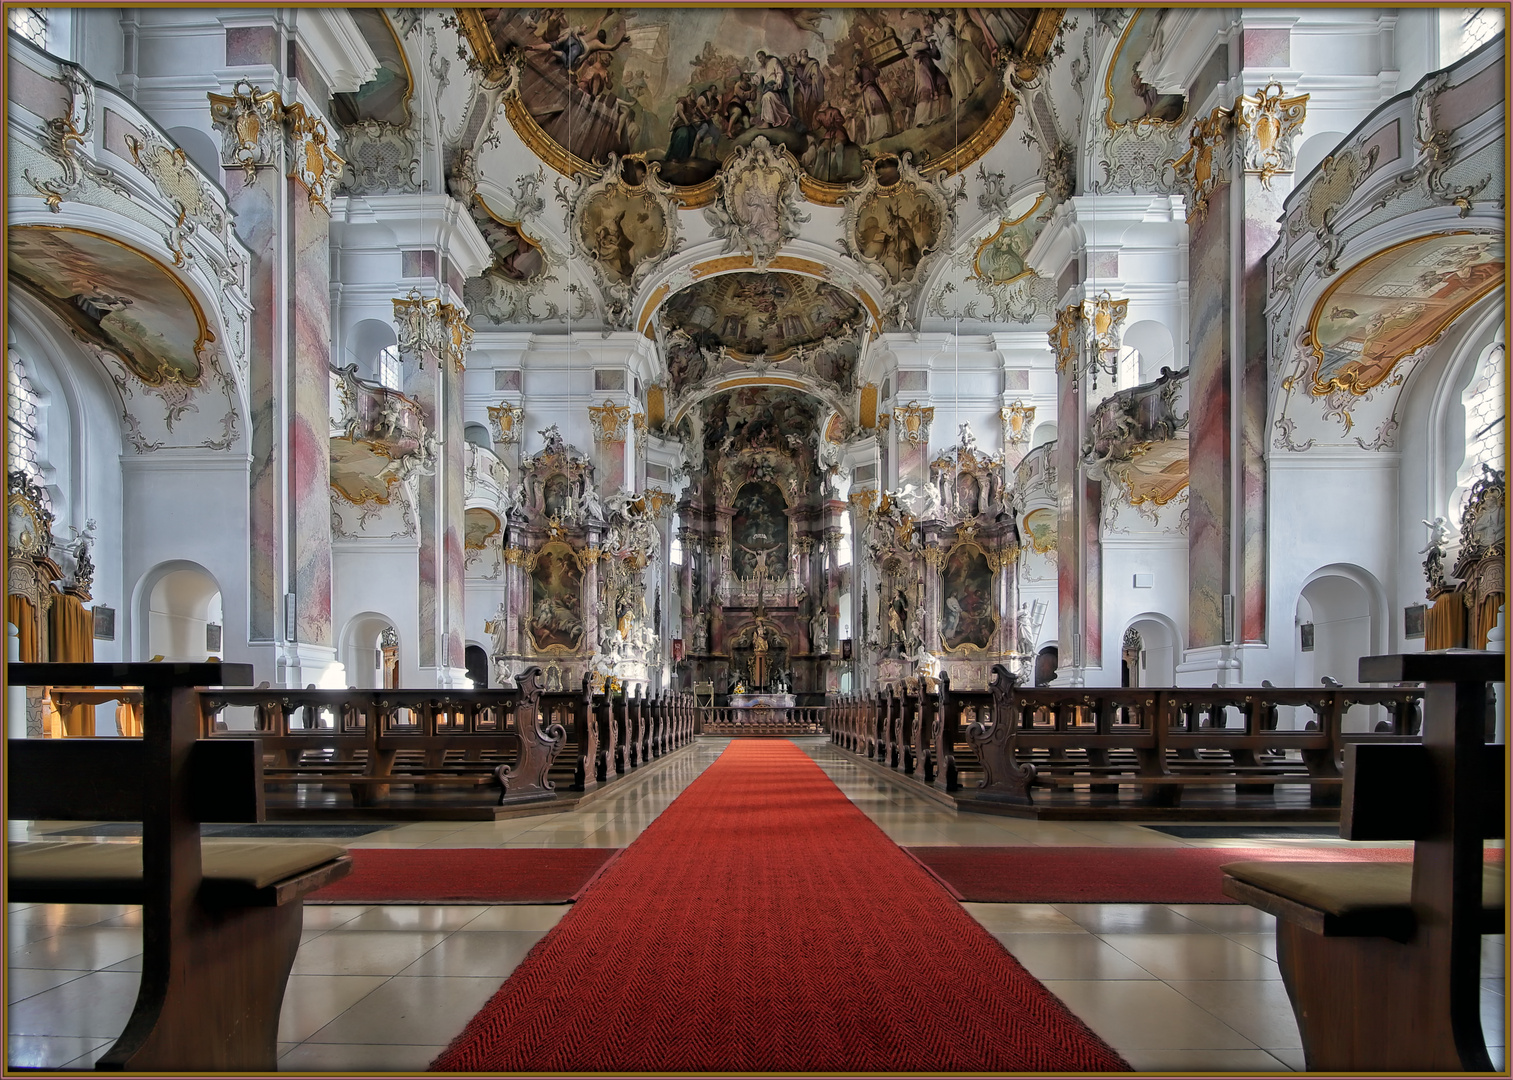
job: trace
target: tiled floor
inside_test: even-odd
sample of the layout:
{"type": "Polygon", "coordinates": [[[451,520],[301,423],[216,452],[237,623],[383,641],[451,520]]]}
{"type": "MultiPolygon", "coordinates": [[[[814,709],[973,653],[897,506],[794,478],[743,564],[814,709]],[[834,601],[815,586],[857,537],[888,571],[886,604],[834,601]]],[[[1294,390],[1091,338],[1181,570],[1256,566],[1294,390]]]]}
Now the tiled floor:
{"type": "MultiPolygon", "coordinates": [[[[1140,1072],[1299,1071],[1303,1065],[1295,1022],[1274,961],[1273,919],[1247,907],[1218,905],[1104,905],[964,904],[968,912],[1140,1072]]],[[[289,982],[280,1029],[280,1067],[285,1071],[421,1072],[564,912],[565,906],[306,906],[304,940],[289,982]]],[[[10,1065],[88,1068],[123,1028],[136,994],[141,943],[137,909],[90,905],[11,905],[6,943],[10,1065]]],[[[362,847],[626,846],[717,756],[729,740],[705,738],[684,754],[582,812],[484,823],[430,822],[398,826],[348,842],[362,847]]],[[[1044,822],[957,814],[873,777],[817,739],[799,741],[852,800],[896,842],[914,845],[1056,845],[1257,846],[1265,841],[1182,840],[1129,824],[1044,822]]],[[[1483,1025],[1497,1068],[1503,1068],[1504,938],[1484,937],[1483,1025]]],[[[61,824],[11,822],[10,839],[35,838],[61,824]]],[[[1310,838],[1269,843],[1315,845],[1331,841],[1310,838]]]]}

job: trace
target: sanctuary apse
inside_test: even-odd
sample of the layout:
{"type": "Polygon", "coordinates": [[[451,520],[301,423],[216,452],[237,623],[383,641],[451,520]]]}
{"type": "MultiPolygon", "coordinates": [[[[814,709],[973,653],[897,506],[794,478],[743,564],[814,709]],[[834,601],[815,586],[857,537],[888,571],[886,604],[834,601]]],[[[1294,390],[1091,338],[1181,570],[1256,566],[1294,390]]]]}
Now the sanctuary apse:
{"type": "MultiPolygon", "coordinates": [[[[782,691],[805,703],[923,673],[980,689],[996,663],[1039,685],[1353,684],[1360,655],[1499,640],[1504,586],[1504,65],[1500,21],[1490,10],[632,8],[11,9],[8,197],[9,615],[26,658],[235,659],[277,686],[500,686],[539,666],[549,686],[782,691]]],[[[124,734],[109,707],[58,719],[34,696],[25,729],[124,734]]]]}

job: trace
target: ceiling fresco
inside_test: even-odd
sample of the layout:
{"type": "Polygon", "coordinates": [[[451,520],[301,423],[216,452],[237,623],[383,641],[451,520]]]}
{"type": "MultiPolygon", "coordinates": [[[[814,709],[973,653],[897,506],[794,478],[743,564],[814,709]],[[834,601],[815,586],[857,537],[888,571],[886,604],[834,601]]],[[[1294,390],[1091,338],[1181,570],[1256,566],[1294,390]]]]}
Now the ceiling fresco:
{"type": "Polygon", "coordinates": [[[404,51],[389,21],[379,9],[352,8],[349,13],[380,64],[372,78],[352,93],[337,93],[332,96],[332,117],[343,126],[371,121],[402,127],[410,123],[409,105],[413,82],[404,51]]]}
{"type": "Polygon", "coordinates": [[[806,395],[786,388],[766,387],[744,387],[713,397],[705,406],[703,430],[706,454],[728,456],[751,450],[788,449],[812,441],[819,421],[820,404],[806,395]]]}
{"type": "Polygon", "coordinates": [[[761,370],[825,382],[848,394],[856,389],[855,373],[865,313],[858,301],[834,286],[798,274],[741,272],[705,279],[673,295],[662,307],[660,316],[670,389],[681,396],[707,379],[761,370]]]}
{"type": "Polygon", "coordinates": [[[734,273],[705,279],[675,294],[664,304],[661,316],[663,325],[680,328],[691,336],[707,335],[708,342],[750,355],[765,354],[772,357],[800,345],[853,333],[864,310],[855,299],[828,283],[791,273],[734,273]]]}
{"type": "Polygon", "coordinates": [[[1459,313],[1504,280],[1503,243],[1497,238],[1467,232],[1419,238],[1380,252],[1350,270],[1318,300],[1309,323],[1315,361],[1309,391],[1317,397],[1341,390],[1360,395],[1388,379],[1398,362],[1435,340],[1459,313]]]}
{"type": "Polygon", "coordinates": [[[163,264],[122,243],[80,229],[13,225],[7,229],[8,266],[13,280],[53,310],[76,336],[118,357],[144,383],[153,387],[168,382],[197,385],[202,377],[201,349],[213,336],[197,303],[163,264]]]}
{"type": "Polygon", "coordinates": [[[1007,127],[1015,105],[995,67],[1012,61],[1021,77],[1031,74],[1050,50],[1062,18],[1059,9],[1015,8],[901,9],[737,8],[697,9],[459,8],[459,20],[482,67],[497,70],[519,56],[522,70],[510,119],[528,146],[565,173],[632,153],[659,164],[664,182],[693,188],[712,179],[732,152],[762,136],[790,151],[814,184],[840,186],[862,178],[864,157],[908,151],[916,161],[957,170],[984,153],[1007,127]]]}

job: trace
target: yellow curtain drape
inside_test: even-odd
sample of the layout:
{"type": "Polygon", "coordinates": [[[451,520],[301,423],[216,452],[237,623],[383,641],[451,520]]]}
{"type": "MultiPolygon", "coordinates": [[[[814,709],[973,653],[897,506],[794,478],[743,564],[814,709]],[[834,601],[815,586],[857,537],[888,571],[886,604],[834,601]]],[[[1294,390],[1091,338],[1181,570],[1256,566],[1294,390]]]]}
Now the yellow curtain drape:
{"type": "Polygon", "coordinates": [[[1466,639],[1467,613],[1462,593],[1458,591],[1440,595],[1425,614],[1425,650],[1431,650],[1465,647],[1466,639]]]}
{"type": "MultiPolygon", "coordinates": [[[[51,659],[55,662],[93,662],[93,617],[77,596],[63,593],[54,596],[49,616],[49,642],[51,659]]],[[[59,709],[59,715],[64,730],[69,737],[92,737],[94,733],[94,705],[78,705],[59,709]]]]}
{"type": "Polygon", "coordinates": [[[1474,647],[1478,649],[1486,649],[1490,631],[1496,623],[1498,611],[1505,601],[1505,595],[1501,593],[1490,593],[1478,604],[1473,616],[1473,635],[1474,647]]]}
{"type": "Polygon", "coordinates": [[[49,616],[49,642],[52,662],[93,662],[93,617],[78,597],[63,592],[54,597],[49,616]]]}
{"type": "Polygon", "coordinates": [[[6,599],[6,620],[18,628],[20,649],[18,658],[23,662],[40,662],[40,637],[35,605],[28,598],[17,595],[8,595],[6,599]]]}

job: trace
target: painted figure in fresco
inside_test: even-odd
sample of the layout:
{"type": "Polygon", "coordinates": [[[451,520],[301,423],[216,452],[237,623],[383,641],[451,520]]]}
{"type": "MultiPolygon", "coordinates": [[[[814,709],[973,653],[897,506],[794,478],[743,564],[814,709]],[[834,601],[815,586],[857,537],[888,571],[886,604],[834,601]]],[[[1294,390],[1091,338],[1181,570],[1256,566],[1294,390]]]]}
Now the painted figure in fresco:
{"type": "Polygon", "coordinates": [[[862,127],[859,141],[865,144],[877,142],[887,137],[892,131],[892,106],[879,84],[880,75],[877,68],[863,63],[856,71],[856,80],[860,90],[860,118],[862,127]]]}
{"type": "Polygon", "coordinates": [[[809,145],[801,156],[801,163],[807,172],[816,179],[824,182],[837,183],[857,179],[861,174],[861,159],[855,143],[850,138],[844,114],[834,106],[823,104],[811,115],[809,145]]]}
{"type": "Polygon", "coordinates": [[[914,98],[914,127],[925,127],[948,115],[952,108],[952,91],[948,80],[936,63],[942,54],[932,41],[922,39],[920,32],[916,28],[904,50],[915,64],[914,98]]]}
{"type": "Polygon", "coordinates": [[[743,72],[721,101],[719,110],[720,122],[727,137],[733,139],[753,125],[757,112],[757,100],[758,92],[751,72],[743,72]]]}
{"type": "Polygon", "coordinates": [[[818,60],[810,57],[806,48],[788,57],[789,67],[793,75],[795,109],[801,122],[807,127],[813,128],[815,114],[824,103],[824,80],[822,71],[818,60]]]}
{"type": "Polygon", "coordinates": [[[788,74],[780,58],[759,49],[756,54],[757,76],[760,81],[759,116],[759,126],[775,128],[787,127],[792,121],[790,106],[788,74]]]}

